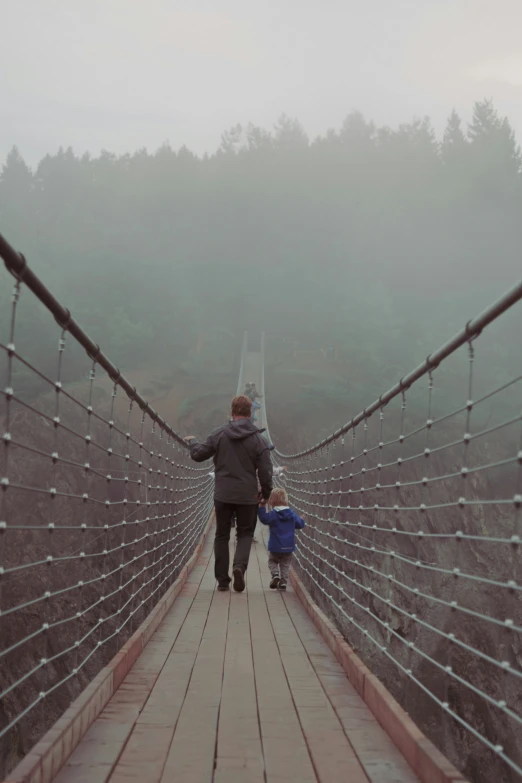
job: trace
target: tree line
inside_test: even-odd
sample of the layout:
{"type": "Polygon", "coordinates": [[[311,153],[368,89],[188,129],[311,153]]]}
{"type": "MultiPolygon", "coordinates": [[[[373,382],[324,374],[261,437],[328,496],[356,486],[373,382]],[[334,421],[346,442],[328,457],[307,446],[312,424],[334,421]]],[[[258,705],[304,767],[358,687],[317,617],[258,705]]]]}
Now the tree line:
{"type": "MultiPolygon", "coordinates": [[[[167,143],[153,153],[143,149],[127,154],[76,155],[71,147],[46,156],[32,169],[15,147],[8,155],[0,175],[0,228],[99,344],[125,368],[137,366],[150,356],[184,352],[202,330],[213,327],[239,332],[245,328],[272,331],[313,346],[329,344],[341,351],[348,365],[367,368],[369,392],[382,391],[382,372],[392,379],[422,357],[512,283],[519,274],[521,250],[521,154],[508,118],[501,117],[489,99],[476,103],[467,127],[454,110],[440,139],[427,117],[394,127],[379,127],[353,110],[341,126],[311,140],[298,121],[283,115],[272,130],[238,125],[225,132],[216,153],[198,156],[185,147],[175,151],[167,143]]],[[[28,340],[45,339],[29,323],[28,340]]]]}

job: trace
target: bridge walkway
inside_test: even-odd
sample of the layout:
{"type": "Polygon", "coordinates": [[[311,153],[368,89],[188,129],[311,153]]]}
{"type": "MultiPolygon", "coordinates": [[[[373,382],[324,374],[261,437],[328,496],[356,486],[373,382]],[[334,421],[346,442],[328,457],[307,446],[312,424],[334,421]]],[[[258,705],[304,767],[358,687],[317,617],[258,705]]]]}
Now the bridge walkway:
{"type": "Polygon", "coordinates": [[[286,595],[269,590],[265,542],[253,545],[245,593],[218,593],[214,586],[211,528],[200,559],[163,622],[115,694],[56,777],[54,783],[171,783],[288,783],[293,780],[302,783],[413,783],[419,780],[349,682],[342,669],[290,587],[286,595]]]}

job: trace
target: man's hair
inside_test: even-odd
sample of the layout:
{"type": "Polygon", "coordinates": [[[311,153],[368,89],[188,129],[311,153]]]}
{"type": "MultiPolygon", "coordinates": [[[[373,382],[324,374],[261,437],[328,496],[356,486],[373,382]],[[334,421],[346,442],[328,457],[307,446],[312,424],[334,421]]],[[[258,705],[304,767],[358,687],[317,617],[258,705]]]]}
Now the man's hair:
{"type": "Polygon", "coordinates": [[[244,417],[247,418],[251,417],[252,413],[252,403],[249,397],[244,395],[235,396],[232,400],[231,409],[232,416],[244,417]]]}
{"type": "Polygon", "coordinates": [[[269,501],[271,507],[282,506],[288,506],[288,498],[287,493],[285,489],[281,487],[276,487],[271,493],[269,501]]]}

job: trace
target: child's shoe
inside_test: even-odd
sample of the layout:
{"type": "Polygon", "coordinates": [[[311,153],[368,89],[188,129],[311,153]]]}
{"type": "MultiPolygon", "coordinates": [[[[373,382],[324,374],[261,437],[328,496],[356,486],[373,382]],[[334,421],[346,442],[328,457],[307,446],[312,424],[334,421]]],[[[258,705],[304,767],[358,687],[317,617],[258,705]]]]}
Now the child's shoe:
{"type": "Polygon", "coordinates": [[[287,586],[287,584],[286,580],[282,579],[280,579],[278,585],[279,590],[286,590],[287,586]]]}
{"type": "Polygon", "coordinates": [[[280,577],[278,576],[273,576],[269,586],[270,586],[270,589],[277,589],[280,584],[280,577]]]}

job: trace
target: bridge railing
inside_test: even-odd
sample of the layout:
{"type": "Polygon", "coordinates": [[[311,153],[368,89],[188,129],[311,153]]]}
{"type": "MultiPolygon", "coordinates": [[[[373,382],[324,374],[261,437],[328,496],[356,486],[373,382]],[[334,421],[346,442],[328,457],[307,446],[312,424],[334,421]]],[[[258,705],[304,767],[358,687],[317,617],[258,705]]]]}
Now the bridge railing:
{"type": "Polygon", "coordinates": [[[0,352],[0,626],[0,777],[18,761],[129,637],[177,577],[199,540],[211,510],[213,483],[206,466],[195,466],[182,439],[155,411],[49,291],[21,257],[0,236],[0,253],[15,282],[10,297],[7,293],[9,274],[1,279],[0,352]]]}
{"type": "Polygon", "coordinates": [[[238,383],[236,393],[239,396],[243,391],[245,385],[244,376],[245,360],[248,349],[248,333],[245,329],[243,336],[241,353],[239,374],[238,379],[238,383]]]}
{"type": "Polygon", "coordinates": [[[284,482],[293,505],[306,518],[307,526],[298,536],[297,569],[316,600],[426,733],[473,781],[518,780],[522,770],[522,343],[521,282],[349,423],[316,445],[292,454],[276,453],[276,459],[289,467],[284,482]]]}
{"type": "Polygon", "coordinates": [[[261,400],[260,419],[261,424],[265,429],[265,436],[270,443],[272,443],[268,424],[268,420],[266,406],[265,379],[265,356],[266,344],[265,335],[264,331],[261,335],[260,354],[261,352],[261,367],[260,372],[261,376],[260,381],[260,392],[262,396],[261,400]]]}

